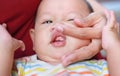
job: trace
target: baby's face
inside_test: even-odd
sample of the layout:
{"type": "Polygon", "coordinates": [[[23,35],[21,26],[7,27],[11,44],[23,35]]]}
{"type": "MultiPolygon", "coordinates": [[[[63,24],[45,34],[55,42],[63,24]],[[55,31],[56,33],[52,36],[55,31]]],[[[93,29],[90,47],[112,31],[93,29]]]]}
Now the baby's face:
{"type": "Polygon", "coordinates": [[[61,61],[61,57],[65,54],[72,51],[77,49],[83,46],[84,46],[88,45],[90,41],[88,40],[82,40],[64,35],[63,33],[56,29],[57,28],[59,28],[62,24],[62,26],[66,26],[66,22],[69,26],[76,27],[73,22],[74,19],[77,18],[82,18],[86,17],[89,13],[89,10],[84,0],[43,0],[41,4],[38,9],[36,21],[35,26],[35,30],[31,30],[31,34],[33,42],[34,50],[35,50],[37,54],[40,59],[50,63],[60,63],[61,61]]]}

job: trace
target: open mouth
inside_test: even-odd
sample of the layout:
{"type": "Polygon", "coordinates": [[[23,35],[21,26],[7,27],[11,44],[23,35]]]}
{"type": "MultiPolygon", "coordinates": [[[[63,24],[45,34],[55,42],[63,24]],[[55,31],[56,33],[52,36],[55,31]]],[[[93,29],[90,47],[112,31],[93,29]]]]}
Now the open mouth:
{"type": "Polygon", "coordinates": [[[52,34],[52,38],[50,44],[51,42],[52,46],[57,47],[61,47],[65,46],[66,42],[66,38],[65,35],[61,34],[63,33],[57,32],[53,32],[52,34]]]}

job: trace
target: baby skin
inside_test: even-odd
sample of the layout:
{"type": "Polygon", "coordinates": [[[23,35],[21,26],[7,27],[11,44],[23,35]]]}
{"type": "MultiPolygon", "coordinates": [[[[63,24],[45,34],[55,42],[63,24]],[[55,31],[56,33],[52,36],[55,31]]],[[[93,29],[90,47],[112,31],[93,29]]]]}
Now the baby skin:
{"type": "MultiPolygon", "coordinates": [[[[85,0],[43,0],[40,5],[38,9],[35,25],[35,28],[30,30],[30,35],[33,42],[33,49],[36,53],[37,55],[29,57],[23,58],[27,61],[21,61],[17,60],[18,62],[18,66],[17,64],[18,70],[18,75],[22,76],[26,75],[47,76],[77,76],[75,75],[83,76],[87,75],[88,76],[92,76],[97,75],[98,74],[92,71],[89,71],[88,67],[94,70],[93,66],[92,68],[86,65],[89,64],[94,65],[102,63],[103,59],[102,61],[85,61],[72,64],[67,67],[63,67],[60,63],[61,63],[61,59],[63,55],[77,49],[81,47],[86,46],[90,43],[90,40],[84,39],[79,39],[63,34],[64,28],[68,26],[75,27],[73,20],[77,18],[82,19],[86,17],[90,14],[88,7],[84,1],[85,0]],[[38,68],[34,67],[29,69],[25,67],[35,65],[38,64],[39,66],[38,68]],[[28,74],[28,72],[23,72],[28,70],[33,70],[33,72],[28,74]],[[39,70],[35,71],[35,68],[39,70]]],[[[119,57],[120,59],[120,50],[119,52],[120,46],[120,40],[118,35],[118,31],[116,31],[117,27],[117,25],[113,12],[110,12],[106,11],[107,18],[107,22],[106,26],[103,27],[102,34],[102,46],[105,50],[107,54],[107,59],[108,63],[104,62],[103,64],[108,64],[108,71],[109,69],[110,76],[120,76],[119,71],[120,65],[119,67],[120,62],[119,57]]],[[[1,60],[5,61],[0,63],[0,65],[4,65],[0,67],[0,76],[10,76],[11,71],[13,62],[14,51],[18,48],[22,46],[23,50],[24,48],[23,42],[22,42],[11,37],[5,28],[6,24],[5,26],[4,24],[0,26],[0,35],[2,36],[0,39],[0,48],[1,46],[0,55],[0,60],[3,61],[1,60]],[[6,43],[8,44],[6,46],[5,42],[6,43]],[[8,63],[10,63],[9,67],[8,63]],[[4,35],[4,36],[1,35],[5,34],[4,35]]],[[[99,76],[109,75],[107,70],[100,72],[99,76]]],[[[106,69],[107,67],[107,66],[105,67],[101,64],[102,69],[106,69]]]]}

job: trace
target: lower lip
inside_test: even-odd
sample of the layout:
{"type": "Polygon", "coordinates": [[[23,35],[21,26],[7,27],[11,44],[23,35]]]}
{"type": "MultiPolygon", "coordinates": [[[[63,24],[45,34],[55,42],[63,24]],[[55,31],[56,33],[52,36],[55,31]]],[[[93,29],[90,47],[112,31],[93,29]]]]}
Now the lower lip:
{"type": "Polygon", "coordinates": [[[64,41],[60,42],[54,42],[53,41],[52,46],[57,47],[64,47],[66,43],[67,42],[64,41]]]}

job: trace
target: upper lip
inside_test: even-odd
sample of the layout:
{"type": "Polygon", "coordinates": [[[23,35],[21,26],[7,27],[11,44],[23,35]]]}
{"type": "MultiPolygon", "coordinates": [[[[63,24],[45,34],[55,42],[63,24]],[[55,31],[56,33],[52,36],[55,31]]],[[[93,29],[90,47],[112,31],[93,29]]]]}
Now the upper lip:
{"type": "Polygon", "coordinates": [[[66,39],[65,35],[60,32],[56,31],[54,31],[54,33],[53,31],[51,35],[51,39],[50,43],[54,42],[57,37],[61,37],[65,40],[66,39]]]}

